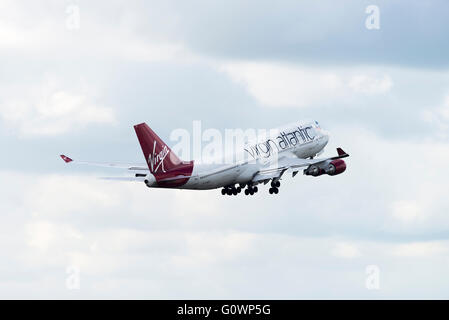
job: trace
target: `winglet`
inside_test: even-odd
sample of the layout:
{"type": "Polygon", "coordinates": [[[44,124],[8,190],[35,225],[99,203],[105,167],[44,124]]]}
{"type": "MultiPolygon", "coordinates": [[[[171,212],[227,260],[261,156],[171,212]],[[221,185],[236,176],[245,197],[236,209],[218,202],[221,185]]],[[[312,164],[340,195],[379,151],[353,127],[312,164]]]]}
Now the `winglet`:
{"type": "Polygon", "coordinates": [[[64,155],[60,155],[61,158],[67,163],[69,163],[73,161],[72,159],[64,155]]]}
{"type": "Polygon", "coordinates": [[[341,148],[337,148],[337,152],[340,159],[341,158],[348,157],[349,155],[341,148]]]}

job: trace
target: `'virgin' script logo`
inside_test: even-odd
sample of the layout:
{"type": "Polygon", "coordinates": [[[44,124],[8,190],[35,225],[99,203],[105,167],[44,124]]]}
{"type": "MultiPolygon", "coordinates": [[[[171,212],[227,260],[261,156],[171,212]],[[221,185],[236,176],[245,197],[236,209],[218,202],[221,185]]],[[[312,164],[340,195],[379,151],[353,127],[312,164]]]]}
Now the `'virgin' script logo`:
{"type": "Polygon", "coordinates": [[[153,153],[149,155],[148,160],[148,164],[149,162],[151,172],[153,173],[157,172],[157,171],[160,167],[163,173],[165,173],[166,172],[164,166],[164,160],[168,155],[170,150],[168,149],[166,145],[164,145],[161,151],[157,154],[155,154],[156,145],[156,141],[154,141],[153,152],[153,153]]]}

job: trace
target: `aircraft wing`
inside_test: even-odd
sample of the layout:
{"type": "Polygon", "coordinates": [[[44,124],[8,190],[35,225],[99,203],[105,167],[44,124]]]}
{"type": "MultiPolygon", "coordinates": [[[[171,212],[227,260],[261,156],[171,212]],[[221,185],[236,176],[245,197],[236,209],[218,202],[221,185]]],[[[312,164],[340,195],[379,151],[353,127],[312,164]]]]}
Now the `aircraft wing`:
{"type": "Polygon", "coordinates": [[[349,156],[343,149],[337,148],[338,155],[333,157],[326,158],[310,159],[304,159],[298,158],[294,156],[289,157],[285,157],[279,160],[279,167],[263,169],[257,172],[252,181],[255,182],[267,181],[271,179],[279,179],[286,170],[290,169],[294,169],[302,167],[306,167],[311,165],[320,163],[329,160],[334,160],[344,158],[349,156]]]}
{"type": "Polygon", "coordinates": [[[262,170],[260,171],[253,177],[252,182],[255,183],[264,182],[265,184],[269,181],[274,179],[279,179],[288,168],[275,168],[277,169],[266,170],[262,170]]]}
{"type": "Polygon", "coordinates": [[[137,164],[125,163],[110,163],[96,162],[80,161],[76,161],[64,155],[59,156],[67,163],[71,163],[87,165],[103,167],[125,169],[133,171],[149,171],[149,169],[147,165],[142,163],[137,164]]]}

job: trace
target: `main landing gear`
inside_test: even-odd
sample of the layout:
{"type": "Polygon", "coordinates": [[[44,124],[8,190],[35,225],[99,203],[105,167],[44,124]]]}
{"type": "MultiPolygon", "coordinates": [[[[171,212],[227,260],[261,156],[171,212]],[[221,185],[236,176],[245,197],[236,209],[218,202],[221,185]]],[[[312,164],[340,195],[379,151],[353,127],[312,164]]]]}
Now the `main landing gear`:
{"type": "Polygon", "coordinates": [[[239,185],[238,187],[232,186],[226,186],[228,187],[224,187],[221,191],[222,195],[236,195],[241,192],[242,189],[239,185]]]}
{"type": "Polygon", "coordinates": [[[278,181],[272,181],[271,184],[271,188],[269,189],[269,193],[272,194],[278,194],[280,185],[280,182],[278,181]]]}
{"type": "MultiPolygon", "coordinates": [[[[222,195],[236,195],[240,193],[245,187],[245,184],[240,184],[238,185],[232,185],[224,187],[221,191],[222,195]]],[[[259,187],[248,184],[246,184],[246,188],[247,187],[244,191],[245,195],[253,195],[258,192],[258,188],[259,187]]],[[[278,194],[279,192],[280,182],[278,181],[272,181],[271,184],[269,191],[270,194],[278,194]]]]}
{"type": "MultiPolygon", "coordinates": [[[[222,195],[236,195],[240,193],[245,186],[246,185],[238,185],[237,187],[233,185],[232,186],[228,186],[224,187],[221,191],[222,195]]],[[[244,190],[245,195],[253,195],[258,192],[258,187],[256,186],[249,185],[248,184],[247,189],[244,190]]]]}
{"type": "Polygon", "coordinates": [[[255,186],[248,185],[247,189],[245,189],[245,195],[253,195],[258,192],[258,188],[259,187],[255,186]]]}

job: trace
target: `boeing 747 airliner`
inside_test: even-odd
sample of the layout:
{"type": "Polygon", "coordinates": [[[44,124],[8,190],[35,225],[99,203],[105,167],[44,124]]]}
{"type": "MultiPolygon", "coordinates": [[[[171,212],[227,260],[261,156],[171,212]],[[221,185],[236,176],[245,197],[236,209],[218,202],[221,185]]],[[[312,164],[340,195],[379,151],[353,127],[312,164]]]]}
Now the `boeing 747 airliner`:
{"type": "Polygon", "coordinates": [[[220,188],[223,195],[236,195],[244,189],[245,195],[253,195],[258,192],[258,185],[270,183],[269,194],[275,194],[279,193],[280,181],[285,172],[291,172],[293,177],[302,169],[304,174],[316,177],[325,174],[333,176],[343,173],[346,169],[346,163],[341,159],[350,156],[340,148],[337,148],[337,155],[329,158],[316,158],[317,155],[321,154],[329,139],[329,134],[321,128],[317,121],[295,123],[270,132],[277,132],[260,141],[246,144],[242,151],[246,156],[244,160],[231,163],[215,164],[203,164],[192,161],[181,161],[147,124],[143,123],[134,126],[134,127],[146,161],[145,164],[104,163],[80,161],[75,161],[64,155],[60,157],[67,163],[75,163],[120,168],[133,172],[133,177],[117,177],[108,179],[115,180],[127,180],[144,182],[149,188],[166,188],[204,190],[220,188]]]}

